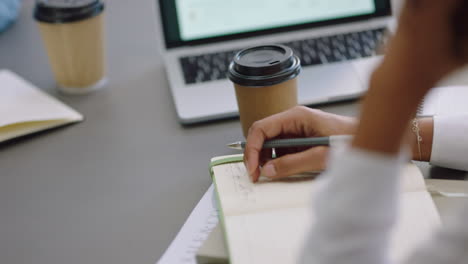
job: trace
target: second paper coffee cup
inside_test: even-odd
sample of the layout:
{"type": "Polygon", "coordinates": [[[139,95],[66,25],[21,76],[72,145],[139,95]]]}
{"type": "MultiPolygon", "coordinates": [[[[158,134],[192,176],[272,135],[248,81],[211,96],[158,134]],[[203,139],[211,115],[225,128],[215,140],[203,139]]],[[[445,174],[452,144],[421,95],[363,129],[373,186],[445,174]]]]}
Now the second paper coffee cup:
{"type": "Polygon", "coordinates": [[[79,94],[83,94],[102,87],[106,84],[105,71],[103,32],[103,15],[104,5],[101,0],[37,0],[34,12],[34,16],[38,24],[48,55],[53,72],[58,85],[59,89],[67,93],[79,94]]]}
{"type": "Polygon", "coordinates": [[[247,137],[248,131],[251,125],[256,121],[291,108],[298,104],[297,91],[297,77],[301,70],[301,66],[299,58],[294,54],[291,48],[283,45],[267,45],[248,48],[241,51],[236,54],[229,66],[228,77],[234,84],[242,128],[244,136],[247,137]]]}

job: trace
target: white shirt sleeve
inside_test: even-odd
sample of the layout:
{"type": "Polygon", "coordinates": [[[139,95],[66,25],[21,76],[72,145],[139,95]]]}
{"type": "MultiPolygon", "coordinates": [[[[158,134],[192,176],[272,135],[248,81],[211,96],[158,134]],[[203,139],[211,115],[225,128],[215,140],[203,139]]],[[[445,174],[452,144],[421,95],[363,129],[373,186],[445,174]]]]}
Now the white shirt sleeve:
{"type": "Polygon", "coordinates": [[[386,156],[355,149],[349,149],[335,157],[331,156],[331,163],[328,170],[318,179],[320,187],[314,202],[316,210],[312,213],[315,217],[315,222],[309,235],[307,245],[304,251],[302,263],[339,264],[379,264],[388,263],[387,250],[391,228],[396,220],[399,179],[399,174],[403,165],[403,158],[395,156],[386,156]]]}
{"type": "MultiPolygon", "coordinates": [[[[318,179],[319,192],[315,198],[315,220],[303,252],[302,263],[334,264],[390,264],[388,253],[390,234],[396,218],[399,180],[398,176],[406,159],[402,157],[395,157],[354,149],[350,149],[336,157],[332,157],[329,170],[318,179]]],[[[413,253],[405,264],[457,264],[468,263],[468,228],[465,224],[468,219],[468,205],[457,218],[447,225],[445,229],[438,232],[434,239],[413,253]]]]}
{"type": "Polygon", "coordinates": [[[434,129],[432,150],[430,163],[438,166],[462,170],[468,171],[468,114],[462,115],[440,116],[434,116],[434,129]]]}

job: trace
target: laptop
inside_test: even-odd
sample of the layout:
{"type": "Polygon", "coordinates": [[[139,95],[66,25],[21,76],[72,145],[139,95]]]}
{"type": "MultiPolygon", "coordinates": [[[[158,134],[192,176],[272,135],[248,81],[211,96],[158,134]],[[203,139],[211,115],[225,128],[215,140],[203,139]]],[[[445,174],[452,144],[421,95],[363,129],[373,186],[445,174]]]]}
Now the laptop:
{"type": "Polygon", "coordinates": [[[183,125],[238,116],[238,110],[233,85],[226,77],[227,68],[234,54],[240,50],[251,46],[267,44],[283,44],[291,47],[301,60],[303,70],[298,78],[298,103],[309,106],[358,98],[366,91],[370,74],[381,58],[378,47],[385,39],[385,32],[393,22],[390,0],[157,0],[157,7],[160,13],[159,25],[163,36],[162,51],[170,88],[179,120],[183,125]]]}

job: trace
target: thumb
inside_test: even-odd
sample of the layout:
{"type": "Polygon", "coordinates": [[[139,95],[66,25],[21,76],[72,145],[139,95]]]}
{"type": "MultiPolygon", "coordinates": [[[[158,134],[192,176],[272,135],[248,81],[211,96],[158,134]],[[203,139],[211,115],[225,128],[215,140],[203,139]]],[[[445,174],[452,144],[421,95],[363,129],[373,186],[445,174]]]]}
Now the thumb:
{"type": "Polygon", "coordinates": [[[328,156],[329,148],[324,146],[320,146],[318,147],[314,147],[302,152],[291,154],[286,155],[276,159],[269,161],[263,166],[261,171],[262,175],[273,179],[285,177],[308,171],[320,171],[325,169],[326,164],[328,156]]]}

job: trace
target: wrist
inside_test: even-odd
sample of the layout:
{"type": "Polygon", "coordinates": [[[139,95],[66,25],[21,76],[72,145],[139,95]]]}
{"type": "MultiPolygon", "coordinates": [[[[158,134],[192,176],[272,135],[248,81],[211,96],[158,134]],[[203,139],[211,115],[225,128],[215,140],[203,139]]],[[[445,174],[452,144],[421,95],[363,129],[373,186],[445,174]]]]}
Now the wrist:
{"type": "Polygon", "coordinates": [[[421,140],[418,143],[417,134],[413,131],[414,126],[412,123],[412,130],[412,134],[411,138],[412,160],[423,161],[429,162],[431,158],[433,137],[433,126],[434,122],[432,117],[427,118],[421,118],[417,119],[419,130],[419,135],[421,140]]]}
{"type": "Polygon", "coordinates": [[[398,81],[397,77],[394,82],[391,75],[384,69],[380,68],[372,76],[369,90],[365,97],[362,113],[356,136],[353,142],[353,146],[359,148],[381,153],[392,154],[398,153],[402,145],[409,142],[403,139],[408,137],[408,126],[409,122],[416,111],[418,104],[423,95],[413,88],[411,84],[398,81]]]}

